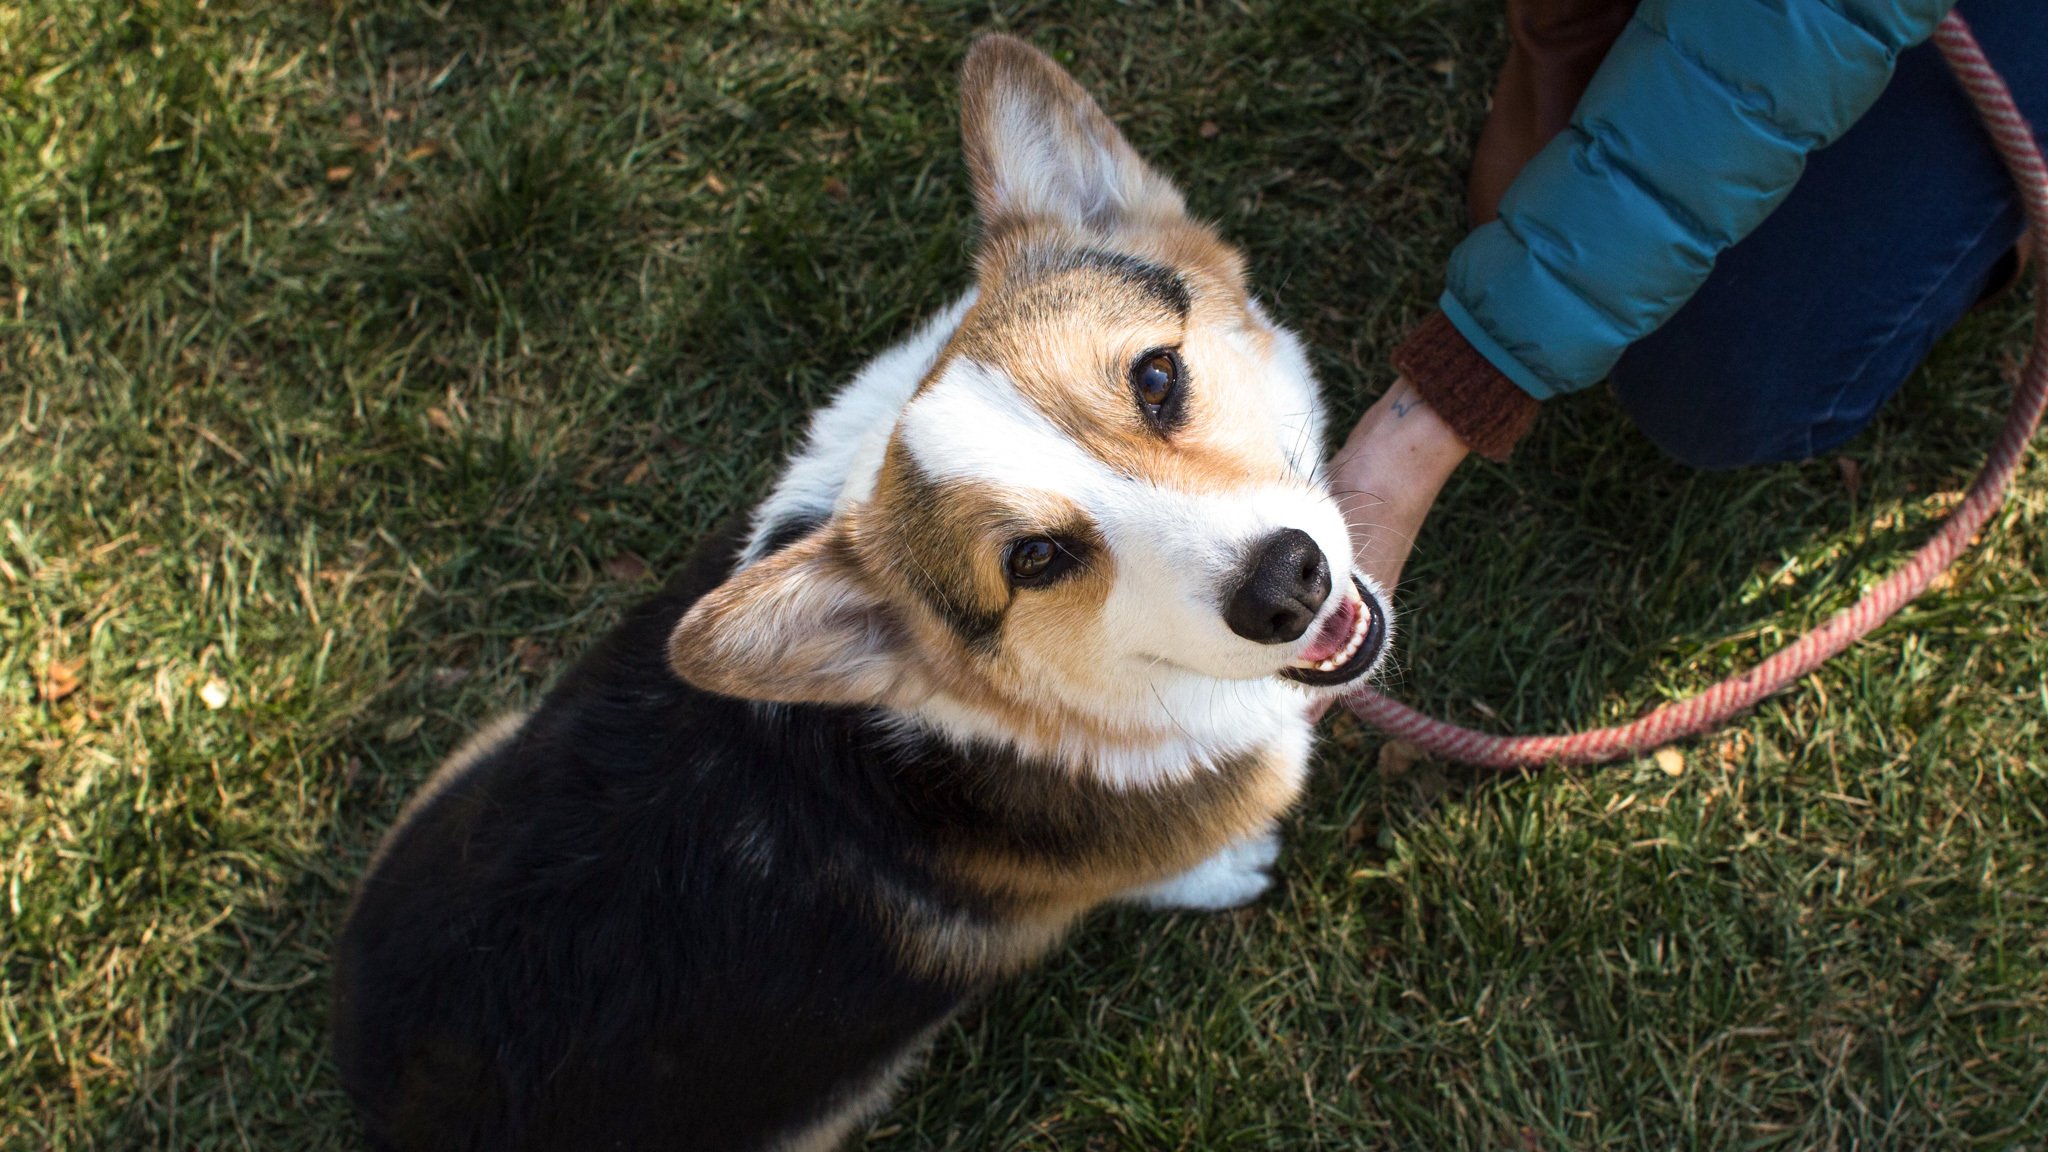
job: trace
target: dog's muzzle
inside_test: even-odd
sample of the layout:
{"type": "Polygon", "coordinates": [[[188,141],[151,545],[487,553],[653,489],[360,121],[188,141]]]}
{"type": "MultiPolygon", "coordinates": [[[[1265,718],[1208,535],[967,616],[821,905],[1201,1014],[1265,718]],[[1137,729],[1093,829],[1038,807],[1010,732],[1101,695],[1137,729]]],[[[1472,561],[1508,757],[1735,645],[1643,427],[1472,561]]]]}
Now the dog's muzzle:
{"type": "Polygon", "coordinates": [[[1346,597],[1346,602],[1326,620],[1316,639],[1294,664],[1280,671],[1282,676],[1311,687],[1325,687],[1345,684],[1362,676],[1374,666],[1386,644],[1388,632],[1384,607],[1357,577],[1353,575],[1350,586],[1356,595],[1346,597]]]}

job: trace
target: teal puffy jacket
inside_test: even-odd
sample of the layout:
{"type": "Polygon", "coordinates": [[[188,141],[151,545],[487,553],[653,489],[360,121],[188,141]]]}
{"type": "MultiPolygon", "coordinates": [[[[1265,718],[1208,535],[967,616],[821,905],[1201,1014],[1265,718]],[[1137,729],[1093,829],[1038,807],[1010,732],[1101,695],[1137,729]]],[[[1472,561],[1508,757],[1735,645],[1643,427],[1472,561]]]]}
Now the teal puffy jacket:
{"type": "Polygon", "coordinates": [[[1532,160],[1503,197],[1499,219],[1474,231],[1453,254],[1441,306],[1453,325],[1495,366],[1539,400],[1602,380],[1626,347],[1663,324],[1705,280],[1718,254],[1750,233],[1790,193],[1810,152],[1836,139],[1873,104],[1887,83],[1899,52],[1927,38],[1955,0],[1644,0],[1595,76],[1569,127],[1532,160]]]}

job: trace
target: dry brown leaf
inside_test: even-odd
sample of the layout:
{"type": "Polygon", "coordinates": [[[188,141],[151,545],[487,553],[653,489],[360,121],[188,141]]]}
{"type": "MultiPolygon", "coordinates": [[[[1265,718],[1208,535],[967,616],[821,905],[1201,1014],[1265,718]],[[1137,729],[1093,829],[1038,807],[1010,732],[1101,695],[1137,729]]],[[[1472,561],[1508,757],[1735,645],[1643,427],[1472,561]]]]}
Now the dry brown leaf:
{"type": "Polygon", "coordinates": [[[231,690],[223,680],[217,677],[211,677],[199,688],[199,696],[208,709],[217,711],[225,706],[231,698],[231,690]]]}
{"type": "Polygon", "coordinates": [[[526,637],[519,637],[512,644],[512,654],[519,667],[525,672],[537,672],[545,668],[551,660],[545,645],[526,637]]]}
{"type": "Polygon", "coordinates": [[[648,575],[649,567],[645,561],[631,552],[623,552],[606,561],[603,566],[605,573],[613,579],[622,582],[636,582],[648,575]]]}
{"type": "Polygon", "coordinates": [[[623,483],[628,486],[636,486],[642,483],[647,477],[651,469],[651,461],[642,458],[627,474],[623,483]]]}
{"type": "Polygon", "coordinates": [[[1382,746],[1378,759],[1378,770],[1383,777],[1394,778],[1403,775],[1411,769],[1420,757],[1420,750],[1415,745],[1395,739],[1382,746]]]}
{"type": "Polygon", "coordinates": [[[827,179],[823,186],[825,192],[837,199],[844,201],[850,199],[851,193],[849,186],[836,177],[827,179]]]}
{"type": "Polygon", "coordinates": [[[1653,759],[1658,769],[1668,776],[1675,778],[1684,774],[1686,767],[1686,761],[1682,752],[1672,747],[1666,747],[1657,750],[1653,755],[1653,759]]]}
{"type": "Polygon", "coordinates": [[[1205,120],[1199,125],[1198,132],[1203,139],[1212,139],[1220,134],[1223,129],[1214,121],[1205,120]]]}
{"type": "Polygon", "coordinates": [[[1730,734],[1715,746],[1714,753],[1724,769],[1737,765],[1747,750],[1747,736],[1740,732],[1730,734]]]}
{"type": "Polygon", "coordinates": [[[38,681],[37,688],[39,697],[46,702],[53,703],[64,699],[76,692],[80,685],[79,674],[86,663],[83,657],[67,661],[51,661],[46,664],[38,681]]]}
{"type": "Polygon", "coordinates": [[[327,180],[332,183],[341,183],[346,181],[353,175],[355,170],[352,166],[344,165],[327,168],[326,173],[327,180]]]}
{"type": "Polygon", "coordinates": [[[430,407],[426,413],[427,420],[433,427],[442,432],[453,435],[454,430],[453,421],[447,412],[439,407],[430,407]]]}

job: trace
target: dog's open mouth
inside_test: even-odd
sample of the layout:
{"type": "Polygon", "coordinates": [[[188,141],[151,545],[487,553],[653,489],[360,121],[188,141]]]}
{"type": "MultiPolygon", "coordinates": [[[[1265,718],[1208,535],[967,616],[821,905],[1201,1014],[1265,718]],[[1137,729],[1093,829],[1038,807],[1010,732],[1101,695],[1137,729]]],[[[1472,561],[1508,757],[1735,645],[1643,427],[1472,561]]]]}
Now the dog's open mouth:
{"type": "Polygon", "coordinates": [[[1344,684],[1358,677],[1373,666],[1385,642],[1386,632],[1384,610],[1354,575],[1352,579],[1352,593],[1338,610],[1330,615],[1312,643],[1281,675],[1300,683],[1316,687],[1344,684]]]}

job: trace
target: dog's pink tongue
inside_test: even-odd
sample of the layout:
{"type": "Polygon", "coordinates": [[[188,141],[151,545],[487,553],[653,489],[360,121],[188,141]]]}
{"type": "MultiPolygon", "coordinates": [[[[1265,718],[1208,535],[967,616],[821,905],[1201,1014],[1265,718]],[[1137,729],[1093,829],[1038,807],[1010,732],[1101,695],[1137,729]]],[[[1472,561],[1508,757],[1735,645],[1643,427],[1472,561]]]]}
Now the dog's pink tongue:
{"type": "Polygon", "coordinates": [[[1354,597],[1346,596],[1345,601],[1338,611],[1330,616],[1312,644],[1296,658],[1300,664],[1313,665],[1334,655],[1343,649],[1348,642],[1355,628],[1360,605],[1354,597]]]}

